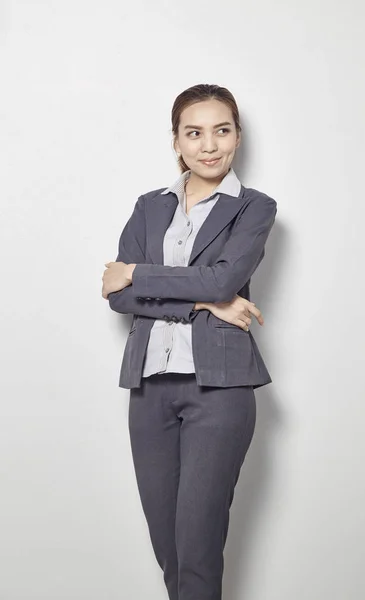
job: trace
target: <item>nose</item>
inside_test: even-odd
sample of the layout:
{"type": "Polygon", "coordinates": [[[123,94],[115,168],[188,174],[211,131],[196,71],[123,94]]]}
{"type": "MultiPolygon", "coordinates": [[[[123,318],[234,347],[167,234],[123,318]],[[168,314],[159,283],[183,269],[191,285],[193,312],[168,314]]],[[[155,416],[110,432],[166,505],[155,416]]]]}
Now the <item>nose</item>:
{"type": "Polygon", "coordinates": [[[217,149],[217,145],[214,140],[213,136],[209,135],[207,135],[202,138],[202,143],[201,148],[202,152],[206,152],[211,153],[216,151],[217,149]]]}

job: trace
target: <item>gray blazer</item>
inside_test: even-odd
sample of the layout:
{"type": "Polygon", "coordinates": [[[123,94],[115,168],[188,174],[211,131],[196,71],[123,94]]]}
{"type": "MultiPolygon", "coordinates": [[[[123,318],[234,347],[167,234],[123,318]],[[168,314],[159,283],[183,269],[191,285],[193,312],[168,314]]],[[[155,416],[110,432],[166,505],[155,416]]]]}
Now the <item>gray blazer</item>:
{"type": "Polygon", "coordinates": [[[141,385],[143,363],[151,328],[156,318],[192,322],[192,348],[196,378],[199,385],[226,387],[248,385],[258,388],[272,381],[251,331],[247,331],[217,318],[208,310],[192,311],[196,301],[219,302],[230,301],[236,293],[250,300],[250,278],[265,255],[265,244],[274,222],[277,211],[277,201],[260,191],[242,186],[240,194],[236,197],[222,193],[201,227],[195,239],[188,266],[163,266],[163,243],[164,235],[175,212],[178,200],[174,193],[161,194],[166,188],[151,191],[138,198],[131,216],[120,235],[117,261],[137,264],[134,270],[132,285],[108,295],[110,307],[116,312],[134,315],[123,356],[118,387],[129,389],[141,385]]]}

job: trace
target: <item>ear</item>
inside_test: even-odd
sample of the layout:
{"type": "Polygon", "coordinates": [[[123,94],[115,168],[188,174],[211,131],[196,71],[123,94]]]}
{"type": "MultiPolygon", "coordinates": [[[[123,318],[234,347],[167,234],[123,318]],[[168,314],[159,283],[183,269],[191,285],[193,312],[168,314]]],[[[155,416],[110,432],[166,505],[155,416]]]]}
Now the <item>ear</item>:
{"type": "Polygon", "coordinates": [[[240,146],[241,140],[241,132],[238,132],[236,143],[236,149],[240,146]]]}
{"type": "Polygon", "coordinates": [[[175,138],[173,145],[174,149],[177,154],[181,153],[179,144],[177,138],[175,138]]]}

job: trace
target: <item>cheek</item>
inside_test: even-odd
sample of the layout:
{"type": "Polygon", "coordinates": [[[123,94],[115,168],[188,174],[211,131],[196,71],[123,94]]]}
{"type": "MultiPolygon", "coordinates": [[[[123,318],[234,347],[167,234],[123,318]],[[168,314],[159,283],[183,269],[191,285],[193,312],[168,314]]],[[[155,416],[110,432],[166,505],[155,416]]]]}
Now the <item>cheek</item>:
{"type": "Polygon", "coordinates": [[[222,151],[228,154],[234,153],[236,149],[236,143],[235,139],[224,139],[226,140],[222,140],[220,147],[222,151]]]}
{"type": "Polygon", "coordinates": [[[200,150],[197,143],[185,143],[181,148],[183,155],[188,157],[192,157],[196,156],[199,152],[200,150]]]}

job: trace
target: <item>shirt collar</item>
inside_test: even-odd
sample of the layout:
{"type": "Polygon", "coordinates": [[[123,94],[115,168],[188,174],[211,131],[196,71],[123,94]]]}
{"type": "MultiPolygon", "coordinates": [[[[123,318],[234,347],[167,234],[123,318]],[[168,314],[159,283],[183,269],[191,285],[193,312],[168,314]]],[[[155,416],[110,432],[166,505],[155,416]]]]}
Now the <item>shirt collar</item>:
{"type": "MultiPolygon", "coordinates": [[[[222,193],[237,197],[238,197],[241,190],[241,183],[232,167],[231,167],[226,175],[217,187],[212,192],[210,196],[205,199],[206,200],[214,195],[218,193],[222,193]]],[[[184,187],[185,183],[189,178],[191,173],[191,169],[181,174],[179,178],[169,187],[161,193],[164,194],[171,192],[175,193],[180,202],[184,195],[184,187]]]]}

